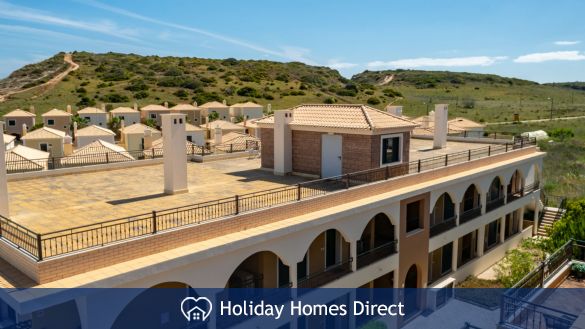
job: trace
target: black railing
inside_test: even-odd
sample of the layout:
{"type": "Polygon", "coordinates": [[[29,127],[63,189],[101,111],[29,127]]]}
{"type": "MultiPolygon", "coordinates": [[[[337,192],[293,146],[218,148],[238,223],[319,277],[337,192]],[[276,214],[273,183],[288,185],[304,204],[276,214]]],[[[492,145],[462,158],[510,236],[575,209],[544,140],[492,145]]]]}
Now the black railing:
{"type": "Polygon", "coordinates": [[[396,253],[397,240],[394,240],[368,250],[362,252],[357,255],[357,265],[356,263],[358,269],[364,267],[389,256],[396,253]]]}
{"type": "Polygon", "coordinates": [[[505,295],[501,296],[500,321],[501,327],[505,328],[509,326],[513,328],[531,329],[542,328],[569,329],[576,320],[578,316],[573,314],[536,304],[520,299],[505,295]]]}
{"type": "Polygon", "coordinates": [[[299,288],[315,288],[320,287],[326,284],[336,280],[346,275],[352,271],[352,265],[353,259],[349,258],[334,265],[326,268],[324,270],[313,273],[299,280],[297,284],[299,288]]]}
{"type": "Polygon", "coordinates": [[[445,219],[443,221],[430,226],[430,236],[433,237],[449,230],[455,227],[457,218],[458,217],[454,216],[453,217],[445,219]]]}
{"type": "Polygon", "coordinates": [[[502,196],[499,197],[495,199],[489,200],[486,201],[486,212],[489,212],[504,205],[505,203],[505,198],[502,196]]]}
{"type": "MultiPolygon", "coordinates": [[[[0,236],[26,252],[38,260],[115,243],[189,225],[205,223],[211,220],[235,215],[245,212],[263,209],[269,207],[299,201],[337,191],[344,190],[405,175],[438,169],[446,166],[487,157],[497,154],[513,151],[509,144],[487,147],[420,160],[397,166],[377,168],[338,176],[305,182],[295,185],[283,187],[185,206],[139,214],[134,216],[109,220],[94,224],[81,226],[42,234],[35,233],[7,219],[3,219],[9,229],[5,233],[0,230],[0,236]]],[[[461,223],[481,215],[481,208],[460,215],[461,223]]],[[[522,144],[524,147],[535,145],[535,139],[531,143],[522,144]]]]}
{"type": "Polygon", "coordinates": [[[482,206],[480,205],[476,207],[468,210],[465,210],[459,214],[459,224],[462,224],[481,216],[482,212],[482,206]]]}

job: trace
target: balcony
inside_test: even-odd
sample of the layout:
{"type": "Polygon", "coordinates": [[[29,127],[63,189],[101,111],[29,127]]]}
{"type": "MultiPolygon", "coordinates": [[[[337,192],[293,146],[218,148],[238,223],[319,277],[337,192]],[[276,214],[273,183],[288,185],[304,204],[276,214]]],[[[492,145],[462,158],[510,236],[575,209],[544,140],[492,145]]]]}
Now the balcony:
{"type": "Polygon", "coordinates": [[[524,193],[523,194],[523,190],[519,190],[521,191],[513,192],[508,193],[506,199],[507,199],[506,203],[509,203],[518,199],[522,197],[524,193]]]}
{"type": "Polygon", "coordinates": [[[434,225],[430,227],[430,237],[433,237],[449,230],[455,227],[456,226],[456,222],[457,216],[453,216],[453,217],[446,219],[445,219],[441,222],[434,225]]]}
{"type": "Polygon", "coordinates": [[[458,223],[462,224],[478,217],[481,216],[481,212],[482,208],[480,204],[478,207],[463,211],[460,215],[460,222],[458,223]]]}
{"type": "Polygon", "coordinates": [[[379,246],[363,252],[357,255],[357,268],[359,269],[364,267],[389,256],[396,253],[396,248],[397,242],[396,240],[381,245],[379,246]]]}
{"type": "Polygon", "coordinates": [[[321,271],[313,273],[303,278],[298,280],[298,288],[315,288],[320,287],[331,282],[340,278],[352,272],[352,266],[353,258],[349,258],[348,260],[342,261],[321,271]]]}
{"type": "Polygon", "coordinates": [[[501,197],[492,200],[488,200],[486,204],[486,212],[489,212],[504,205],[505,203],[505,199],[502,195],[501,197]]]}

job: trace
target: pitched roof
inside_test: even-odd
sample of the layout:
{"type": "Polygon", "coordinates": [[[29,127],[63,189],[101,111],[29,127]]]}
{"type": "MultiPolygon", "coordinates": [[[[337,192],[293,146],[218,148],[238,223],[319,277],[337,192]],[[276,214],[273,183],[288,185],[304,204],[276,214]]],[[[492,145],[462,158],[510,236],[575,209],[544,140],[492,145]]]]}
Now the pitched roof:
{"type": "Polygon", "coordinates": [[[116,135],[112,130],[98,126],[94,125],[90,125],[77,131],[77,136],[75,137],[88,136],[114,136],[116,135]]]}
{"type": "MultiPolygon", "coordinates": [[[[163,146],[164,148],[164,140],[162,137],[152,142],[152,147],[149,149],[144,151],[144,154],[148,157],[153,157],[153,149],[154,151],[154,156],[159,157],[164,155],[163,146]]],[[[192,154],[193,152],[196,154],[201,154],[202,150],[201,147],[192,142],[185,140],[185,146],[187,154],[192,154]]],[[[205,153],[209,153],[209,151],[205,150],[205,153]]]]}
{"type": "Polygon", "coordinates": [[[36,115],[27,111],[22,110],[20,109],[16,109],[2,116],[5,117],[36,117],[36,115]]]}
{"type": "Polygon", "coordinates": [[[87,107],[83,109],[78,111],[77,113],[82,114],[105,114],[107,113],[103,110],[98,108],[92,107],[87,107]]]}
{"type": "Polygon", "coordinates": [[[261,141],[257,138],[248,134],[237,132],[231,132],[222,136],[222,144],[247,144],[245,143],[251,141],[256,142],[261,141]]]}
{"type": "Polygon", "coordinates": [[[259,120],[262,120],[260,119],[249,119],[238,123],[236,124],[245,128],[258,128],[258,125],[255,123],[259,120]]]}
{"type": "MultiPolygon", "coordinates": [[[[290,124],[292,126],[318,128],[334,128],[355,131],[370,131],[399,128],[409,129],[410,130],[419,125],[415,122],[368,106],[359,104],[308,104],[306,105],[300,105],[291,109],[293,112],[293,118],[290,124]]],[[[272,126],[274,123],[274,116],[269,116],[255,122],[261,126],[266,125],[272,126]]]]}
{"type": "Polygon", "coordinates": [[[230,107],[222,103],[215,101],[211,101],[213,102],[208,102],[200,106],[202,108],[228,108],[230,107]]]}
{"type": "Polygon", "coordinates": [[[259,108],[263,107],[262,105],[249,101],[248,101],[244,103],[238,103],[231,105],[231,107],[248,108],[259,108]]]}
{"type": "Polygon", "coordinates": [[[135,160],[123,147],[101,140],[97,140],[76,150],[70,155],[61,160],[61,165],[84,164],[90,164],[95,163],[95,164],[111,162],[122,162],[135,160]]]}
{"type": "Polygon", "coordinates": [[[14,141],[17,138],[14,136],[5,134],[1,134],[3,135],[3,140],[4,144],[8,144],[14,141]]]}
{"type": "Polygon", "coordinates": [[[160,131],[154,128],[148,126],[141,123],[136,123],[134,124],[126,127],[121,131],[122,133],[131,134],[143,134],[146,130],[150,130],[154,133],[159,133],[160,135],[160,131]]]}
{"type": "Polygon", "coordinates": [[[50,153],[21,145],[17,145],[17,146],[5,152],[5,157],[7,172],[14,172],[31,171],[48,169],[48,158],[50,157],[50,153]]]}
{"type": "Polygon", "coordinates": [[[118,107],[114,109],[109,113],[139,113],[139,111],[129,107],[118,107]]]}
{"type": "Polygon", "coordinates": [[[45,139],[65,138],[67,135],[65,132],[51,128],[47,127],[42,127],[40,128],[27,133],[27,134],[20,139],[24,140],[45,139]]]}
{"type": "Polygon", "coordinates": [[[72,116],[72,114],[58,109],[53,109],[41,115],[43,117],[47,117],[51,116],[56,117],[60,116],[61,117],[72,116]]]}
{"type": "Polygon", "coordinates": [[[473,128],[483,128],[486,126],[484,125],[476,122],[465,118],[457,117],[453,119],[448,121],[449,126],[450,130],[452,128],[459,128],[463,130],[473,128]]]}
{"type": "Polygon", "coordinates": [[[214,129],[219,126],[221,129],[230,130],[244,130],[244,128],[243,127],[233,123],[223,120],[214,120],[216,121],[209,122],[201,126],[205,129],[214,129]]]}
{"type": "Polygon", "coordinates": [[[189,132],[198,131],[203,131],[203,129],[197,126],[193,125],[189,123],[186,123],[185,126],[186,131],[191,131],[189,132]]]}
{"type": "Polygon", "coordinates": [[[149,112],[156,111],[170,111],[170,109],[164,106],[156,104],[150,104],[141,108],[142,111],[151,111],[149,112]]]}
{"type": "Polygon", "coordinates": [[[177,111],[184,110],[196,110],[200,109],[191,104],[178,104],[172,107],[171,106],[171,110],[177,111]]]}

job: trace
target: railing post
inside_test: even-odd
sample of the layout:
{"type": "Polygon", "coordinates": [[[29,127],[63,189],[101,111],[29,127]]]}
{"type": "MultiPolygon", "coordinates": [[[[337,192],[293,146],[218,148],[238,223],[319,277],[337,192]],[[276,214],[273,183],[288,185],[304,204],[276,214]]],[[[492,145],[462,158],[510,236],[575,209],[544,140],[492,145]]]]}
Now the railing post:
{"type": "Polygon", "coordinates": [[[53,170],[56,169],[55,164],[55,157],[52,157],[52,168],[53,170]]]}
{"type": "Polygon", "coordinates": [[[109,154],[110,153],[106,152],[106,163],[109,164],[109,154]]]}
{"type": "Polygon", "coordinates": [[[43,258],[42,251],[42,241],[41,234],[37,234],[37,249],[38,257],[37,257],[40,262],[43,258]]]}
{"type": "Polygon", "coordinates": [[[158,233],[157,232],[157,216],[156,211],[153,210],[152,213],[152,234],[158,233]]]}
{"type": "Polygon", "coordinates": [[[492,145],[488,146],[488,157],[491,156],[491,146],[492,145]]]}
{"type": "Polygon", "coordinates": [[[299,184],[301,183],[297,184],[297,201],[300,201],[301,199],[301,184],[299,184]]]}
{"type": "Polygon", "coordinates": [[[445,157],[445,167],[448,166],[448,154],[446,154],[445,157]]]}
{"type": "Polygon", "coordinates": [[[201,155],[203,158],[204,155],[205,145],[202,145],[201,148],[201,155]]]}
{"type": "Polygon", "coordinates": [[[350,185],[350,175],[348,174],[345,175],[346,183],[346,189],[349,189],[350,185]]]}
{"type": "Polygon", "coordinates": [[[390,166],[386,166],[385,169],[385,180],[389,179],[390,178],[389,167],[390,166]]]}
{"type": "Polygon", "coordinates": [[[419,158],[418,163],[418,171],[420,174],[421,170],[421,161],[419,158]]]}
{"type": "Polygon", "coordinates": [[[228,153],[233,153],[233,144],[230,144],[230,152],[228,153]]]}
{"type": "Polygon", "coordinates": [[[468,152],[468,161],[472,160],[471,159],[471,149],[469,149],[468,152]]]}
{"type": "Polygon", "coordinates": [[[545,264],[546,260],[541,263],[541,278],[540,287],[543,288],[544,288],[544,281],[545,277],[544,279],[545,266],[546,266],[545,264]]]}
{"type": "Polygon", "coordinates": [[[154,160],[155,156],[155,150],[153,147],[152,152],[152,157],[154,160]]]}
{"type": "Polygon", "coordinates": [[[191,155],[195,155],[195,145],[193,144],[191,144],[191,155]]]}
{"type": "Polygon", "coordinates": [[[508,143],[507,141],[505,145],[506,147],[505,151],[507,154],[508,150],[508,143]]]}
{"type": "Polygon", "coordinates": [[[235,215],[239,214],[239,195],[235,195],[235,215]]]}
{"type": "Polygon", "coordinates": [[[524,138],[521,139],[520,148],[523,148],[524,142],[524,138]]]}

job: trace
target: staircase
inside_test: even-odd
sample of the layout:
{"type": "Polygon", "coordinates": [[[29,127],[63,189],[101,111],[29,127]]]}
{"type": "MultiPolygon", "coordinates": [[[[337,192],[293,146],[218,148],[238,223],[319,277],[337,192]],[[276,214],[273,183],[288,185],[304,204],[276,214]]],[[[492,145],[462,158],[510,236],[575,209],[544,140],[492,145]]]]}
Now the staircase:
{"type": "Polygon", "coordinates": [[[549,207],[545,207],[541,216],[537,233],[538,236],[544,237],[548,237],[548,231],[552,226],[556,220],[560,218],[564,212],[564,210],[556,208],[549,207]]]}

